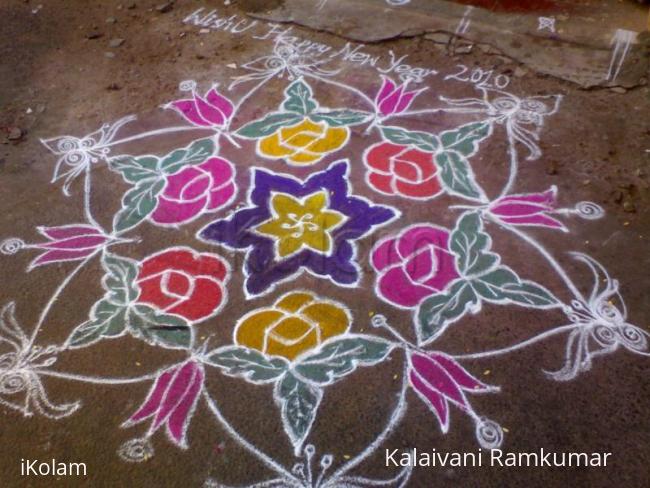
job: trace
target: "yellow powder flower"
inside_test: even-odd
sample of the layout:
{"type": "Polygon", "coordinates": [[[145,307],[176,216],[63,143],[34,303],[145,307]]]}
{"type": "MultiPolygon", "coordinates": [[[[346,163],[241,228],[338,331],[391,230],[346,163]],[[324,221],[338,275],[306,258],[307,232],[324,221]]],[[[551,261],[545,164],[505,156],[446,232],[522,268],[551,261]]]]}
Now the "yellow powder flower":
{"type": "Polygon", "coordinates": [[[281,356],[291,361],[304,352],[315,349],[326,339],[343,334],[350,328],[351,317],[348,311],[342,304],[317,297],[307,292],[293,292],[283,296],[271,307],[258,309],[246,315],[238,322],[235,332],[235,343],[254,349],[271,356],[281,356]]]}
{"type": "Polygon", "coordinates": [[[273,134],[262,139],[258,143],[258,151],[267,158],[278,159],[285,158],[290,164],[301,165],[310,165],[319,161],[326,155],[337,150],[345,145],[349,137],[349,129],[345,127],[330,127],[326,122],[316,123],[305,117],[301,122],[292,126],[280,128],[273,134]]]}
{"type": "Polygon", "coordinates": [[[273,194],[270,204],[272,215],[270,219],[258,225],[254,230],[263,235],[272,237],[276,239],[275,249],[278,256],[284,258],[298,252],[304,247],[325,254],[329,254],[333,248],[331,232],[345,222],[347,218],[338,211],[328,209],[328,194],[324,191],[319,191],[301,199],[296,198],[288,194],[280,193],[273,194]]]}

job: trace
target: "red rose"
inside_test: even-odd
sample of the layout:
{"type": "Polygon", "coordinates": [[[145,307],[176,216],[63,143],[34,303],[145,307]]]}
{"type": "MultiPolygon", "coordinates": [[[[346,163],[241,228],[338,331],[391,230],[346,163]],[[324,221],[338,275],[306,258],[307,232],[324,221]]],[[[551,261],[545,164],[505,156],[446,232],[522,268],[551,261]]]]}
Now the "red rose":
{"type": "Polygon", "coordinates": [[[170,248],[162,251],[147,258],[142,262],[137,281],[141,291],[138,301],[151,305],[168,313],[179,315],[191,321],[201,321],[215,314],[226,299],[225,284],[229,278],[229,267],[218,255],[206,253],[200,254],[189,248],[170,248]]]}
{"type": "Polygon", "coordinates": [[[381,142],[370,147],[364,154],[364,162],[368,168],[367,177],[368,184],[379,192],[389,195],[396,195],[418,199],[430,199],[441,193],[442,189],[437,175],[438,171],[434,161],[434,153],[425,152],[409,146],[398,145],[388,142],[381,142]]]}

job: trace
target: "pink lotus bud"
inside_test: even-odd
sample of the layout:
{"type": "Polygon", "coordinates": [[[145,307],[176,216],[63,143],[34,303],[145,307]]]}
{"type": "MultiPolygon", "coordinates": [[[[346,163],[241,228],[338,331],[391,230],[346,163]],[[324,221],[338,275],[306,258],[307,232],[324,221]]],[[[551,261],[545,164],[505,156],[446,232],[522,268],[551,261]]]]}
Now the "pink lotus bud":
{"type": "Polygon", "coordinates": [[[566,228],[560,221],[549,215],[555,211],[555,204],[557,188],[554,186],[545,192],[515,195],[504,197],[492,203],[489,208],[490,213],[498,218],[503,222],[508,224],[517,225],[540,226],[560,229],[566,232],[566,228]]]}
{"type": "Polygon", "coordinates": [[[187,120],[194,125],[207,128],[217,126],[224,126],[232,116],[234,108],[232,103],[218,92],[214,86],[202,98],[193,90],[193,98],[178,100],[170,103],[167,107],[173,108],[187,120]]]}
{"type": "Polygon", "coordinates": [[[406,92],[407,83],[397,86],[389,77],[383,77],[383,84],[375,100],[376,107],[381,115],[385,116],[402,113],[407,110],[414,99],[422,90],[418,90],[406,92]]]}
{"type": "Polygon", "coordinates": [[[473,411],[464,393],[466,392],[482,393],[496,390],[495,388],[484,384],[472,376],[452,358],[439,352],[426,355],[421,353],[413,353],[410,358],[412,367],[409,377],[412,386],[426,404],[427,403],[438,418],[442,431],[446,433],[449,426],[449,401],[469,413],[473,411]]]}
{"type": "Polygon", "coordinates": [[[187,448],[186,436],[190,421],[194,413],[195,407],[204,382],[204,370],[201,364],[192,359],[184,363],[176,365],[160,373],[148,394],[147,398],[137,411],[124,423],[122,427],[129,427],[153,417],[153,420],[147,435],[150,436],[164,424],[171,439],[177,446],[183,449],[187,448]]]}
{"type": "Polygon", "coordinates": [[[75,224],[66,226],[52,227],[38,227],[38,232],[50,240],[48,242],[31,245],[29,247],[47,250],[30,264],[30,270],[38,266],[54,262],[80,260],[90,255],[105,244],[112,239],[93,226],[81,224],[75,224]]]}

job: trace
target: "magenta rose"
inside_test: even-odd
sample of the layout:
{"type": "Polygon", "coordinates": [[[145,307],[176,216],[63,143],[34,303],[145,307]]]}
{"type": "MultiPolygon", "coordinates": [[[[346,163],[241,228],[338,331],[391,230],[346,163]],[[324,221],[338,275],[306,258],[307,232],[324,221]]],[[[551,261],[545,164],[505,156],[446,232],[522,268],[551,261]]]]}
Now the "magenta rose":
{"type": "Polygon", "coordinates": [[[419,224],[404,230],[397,236],[381,240],[372,252],[371,261],[379,276],[376,288],[381,298],[394,305],[407,308],[415,307],[424,299],[445,289],[448,284],[459,277],[454,256],[449,250],[449,231],[443,228],[425,224],[419,224]]]}
{"type": "Polygon", "coordinates": [[[216,211],[229,203],[235,195],[234,172],[233,166],[223,158],[213,157],[199,165],[187,167],[177,173],[167,177],[163,192],[159,195],[157,205],[151,216],[153,222],[164,225],[174,225],[189,222],[202,214],[216,211]]]}

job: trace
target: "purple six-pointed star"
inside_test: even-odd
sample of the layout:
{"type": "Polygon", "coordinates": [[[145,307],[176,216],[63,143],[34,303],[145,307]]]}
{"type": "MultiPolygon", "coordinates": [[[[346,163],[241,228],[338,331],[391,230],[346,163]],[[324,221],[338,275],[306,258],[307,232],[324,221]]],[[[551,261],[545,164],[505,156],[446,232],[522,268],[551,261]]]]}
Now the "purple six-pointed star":
{"type": "Polygon", "coordinates": [[[274,174],[257,167],[251,168],[251,180],[252,190],[249,197],[250,206],[240,210],[227,219],[217,220],[199,231],[198,237],[206,242],[215,243],[237,250],[247,250],[244,268],[246,277],[245,288],[247,295],[258,295],[268,291],[277,283],[288,279],[304,269],[315,275],[329,278],[336,283],[345,286],[355,286],[360,278],[360,271],[356,261],[356,250],[354,241],[370,233],[376,227],[384,225],[398,216],[399,212],[391,207],[376,205],[360,197],[350,195],[348,180],[349,165],[346,160],[331,165],[328,169],[311,176],[304,182],[289,175],[274,174]],[[274,240],[254,231],[255,227],[271,218],[270,204],[272,193],[280,192],[298,198],[302,198],[323,190],[328,194],[329,208],[346,216],[345,222],[331,232],[332,248],[330,253],[325,254],[306,248],[283,259],[278,259],[274,250],[274,240]]]}

